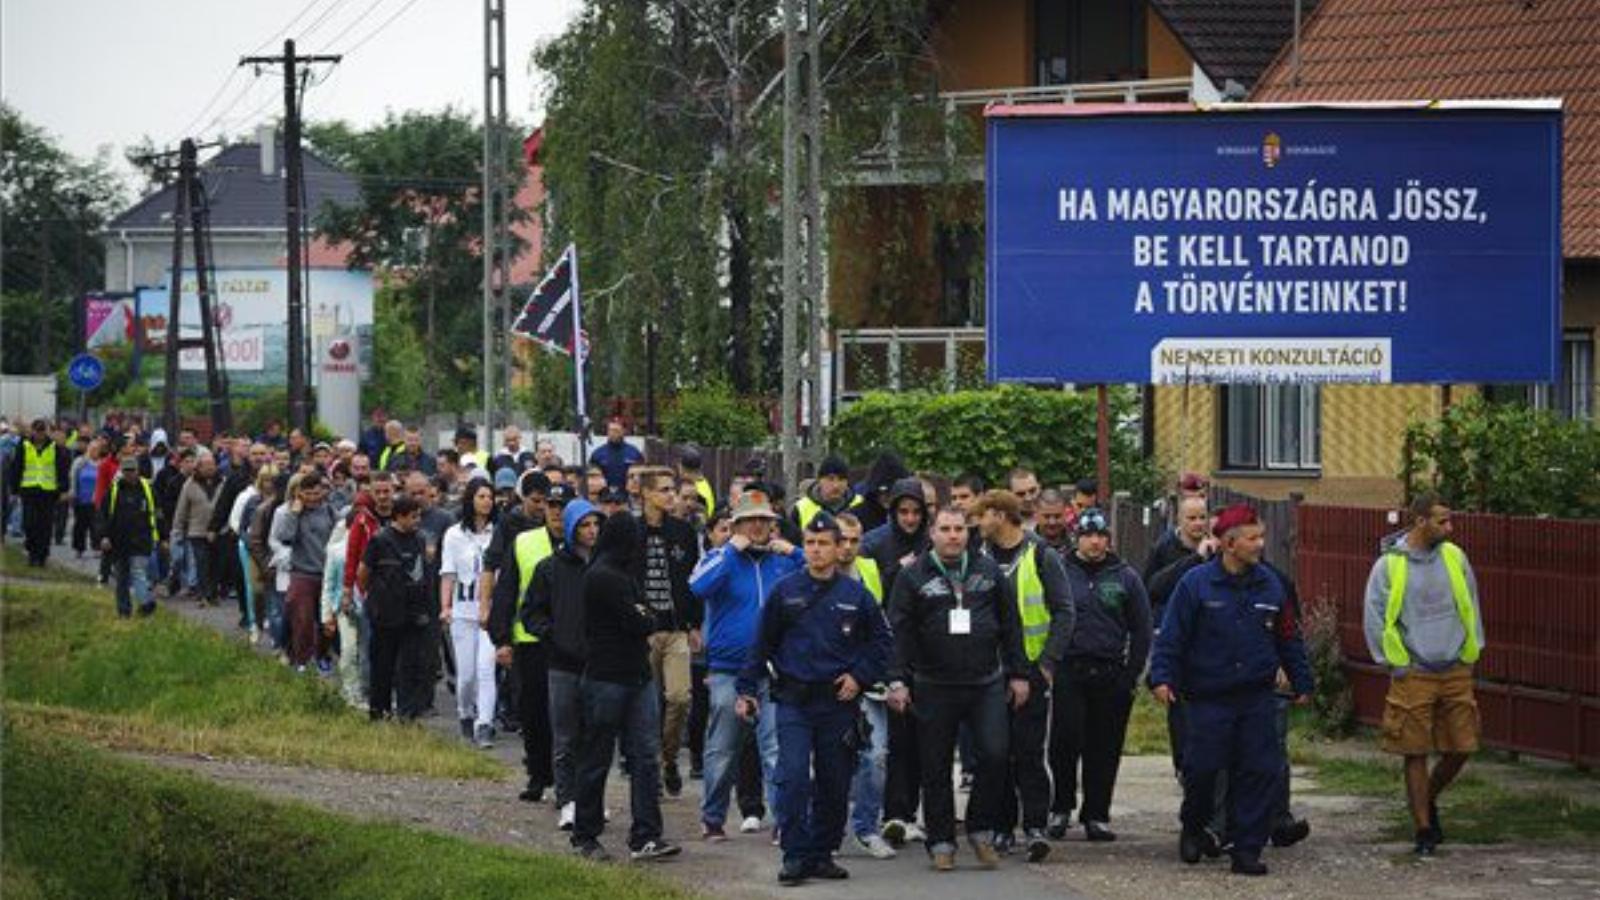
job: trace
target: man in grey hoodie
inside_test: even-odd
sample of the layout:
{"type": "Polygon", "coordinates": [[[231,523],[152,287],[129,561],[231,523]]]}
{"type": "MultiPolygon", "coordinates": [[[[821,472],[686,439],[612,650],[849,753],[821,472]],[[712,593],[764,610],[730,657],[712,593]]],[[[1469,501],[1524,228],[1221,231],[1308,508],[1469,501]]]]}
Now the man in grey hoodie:
{"type": "Polygon", "coordinates": [[[1476,578],[1463,550],[1448,540],[1452,532],[1451,511],[1436,493],[1424,491],[1410,503],[1410,528],[1385,540],[1367,581],[1364,611],[1364,632],[1373,659],[1391,670],[1380,744],[1385,751],[1403,756],[1409,806],[1415,826],[1415,853],[1428,857],[1443,839],[1436,802],[1479,745],[1479,717],[1473,690],[1473,667],[1485,644],[1476,578]],[[1430,774],[1427,761],[1431,753],[1441,754],[1430,774]]]}

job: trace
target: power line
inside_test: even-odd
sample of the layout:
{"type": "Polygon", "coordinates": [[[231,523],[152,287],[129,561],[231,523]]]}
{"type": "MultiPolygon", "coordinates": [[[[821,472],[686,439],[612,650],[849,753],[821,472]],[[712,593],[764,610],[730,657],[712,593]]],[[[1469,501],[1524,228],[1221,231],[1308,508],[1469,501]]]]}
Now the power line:
{"type": "Polygon", "coordinates": [[[332,4],[326,9],[298,35],[298,40],[303,41],[317,30],[335,12],[347,2],[347,0],[333,0],[332,4]]]}
{"type": "Polygon", "coordinates": [[[362,12],[349,22],[336,35],[324,42],[328,46],[335,46],[374,11],[386,1],[384,0],[373,0],[362,12]]]}
{"type": "Polygon", "coordinates": [[[383,31],[419,1],[417,0],[408,0],[399,9],[375,29],[347,50],[344,55],[351,55],[383,31]]]}
{"type": "Polygon", "coordinates": [[[309,0],[282,28],[251,50],[249,55],[254,55],[277,41],[289,32],[300,19],[315,6],[324,0],[309,0]]]}

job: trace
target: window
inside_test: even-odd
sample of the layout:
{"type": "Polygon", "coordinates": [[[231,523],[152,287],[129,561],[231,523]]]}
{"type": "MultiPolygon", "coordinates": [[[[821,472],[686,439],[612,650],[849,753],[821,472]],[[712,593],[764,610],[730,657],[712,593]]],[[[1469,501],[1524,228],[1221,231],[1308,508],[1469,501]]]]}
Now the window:
{"type": "Polygon", "coordinates": [[[1564,332],[1560,349],[1560,367],[1559,380],[1553,384],[1511,385],[1490,385],[1485,392],[1487,398],[1496,402],[1524,403],[1535,408],[1551,410],[1565,418],[1593,422],[1596,398],[1594,356],[1595,344],[1592,331],[1570,330],[1564,332]]]}
{"type": "Polygon", "coordinates": [[[1035,56],[1036,84],[1043,85],[1143,79],[1146,75],[1146,0],[1034,0],[1035,56]]]}
{"type": "Polygon", "coordinates": [[[1223,389],[1223,462],[1226,469],[1261,470],[1320,470],[1320,387],[1315,385],[1267,385],[1263,386],[1231,386],[1223,389]]]}

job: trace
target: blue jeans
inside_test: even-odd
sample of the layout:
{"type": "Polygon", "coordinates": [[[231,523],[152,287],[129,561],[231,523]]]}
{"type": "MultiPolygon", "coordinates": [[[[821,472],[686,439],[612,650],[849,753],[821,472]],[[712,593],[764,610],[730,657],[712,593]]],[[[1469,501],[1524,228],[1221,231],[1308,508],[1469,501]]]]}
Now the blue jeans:
{"type": "MultiPolygon", "coordinates": [[[[740,744],[748,726],[735,713],[737,675],[732,673],[712,672],[709,676],[709,712],[704,754],[704,794],[701,810],[702,822],[709,826],[722,826],[726,820],[730,794],[734,784],[740,744]]],[[[777,722],[771,708],[767,683],[762,681],[758,698],[761,708],[755,727],[768,807],[781,821],[774,782],[778,758],[777,722]]]]}
{"type": "Polygon", "coordinates": [[[779,702],[762,713],[775,718],[779,744],[778,783],[778,816],[783,823],[780,836],[785,864],[825,862],[839,845],[847,817],[848,787],[855,764],[854,752],[845,745],[845,737],[854,724],[856,705],[826,697],[797,704],[779,702]]]}
{"type": "Polygon", "coordinates": [[[862,698],[862,708],[872,730],[870,747],[859,755],[851,790],[854,805],[851,818],[854,835],[863,836],[877,832],[882,811],[887,772],[888,722],[885,701],[862,698]]]}
{"type": "Polygon", "coordinates": [[[121,555],[114,559],[116,605],[118,614],[125,617],[131,615],[135,603],[142,607],[151,605],[148,576],[149,572],[149,559],[147,555],[121,555]]]}
{"type": "Polygon", "coordinates": [[[576,818],[571,841],[576,846],[598,838],[604,827],[604,801],[605,785],[619,737],[629,762],[631,821],[628,844],[634,850],[662,836],[662,822],[658,795],[660,775],[660,700],[656,683],[652,680],[638,686],[583,679],[579,684],[583,705],[583,729],[578,745],[578,763],[575,796],[576,818]]]}

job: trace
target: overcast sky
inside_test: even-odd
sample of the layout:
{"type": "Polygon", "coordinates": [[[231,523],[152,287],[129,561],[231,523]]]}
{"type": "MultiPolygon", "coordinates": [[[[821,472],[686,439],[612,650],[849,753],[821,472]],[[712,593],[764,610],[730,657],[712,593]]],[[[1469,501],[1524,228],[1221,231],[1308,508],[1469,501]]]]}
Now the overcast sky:
{"type": "MultiPolygon", "coordinates": [[[[120,165],[122,149],[148,135],[161,146],[185,136],[245,135],[282,112],[282,73],[235,69],[240,55],[279,55],[284,37],[296,38],[298,53],[344,53],[341,64],[316,70],[326,79],[308,90],[305,115],[311,119],[343,118],[362,124],[381,120],[387,109],[437,109],[452,104],[482,115],[483,5],[479,0],[7,0],[0,0],[0,95],[30,121],[51,131],[68,151],[86,159],[107,145],[120,165]]],[[[564,29],[583,0],[507,0],[508,115],[531,124],[540,120],[539,81],[528,60],[535,46],[564,29]]]]}

